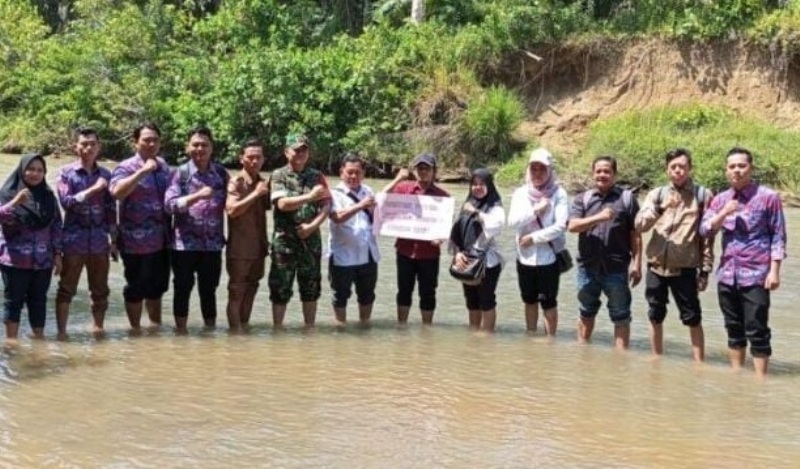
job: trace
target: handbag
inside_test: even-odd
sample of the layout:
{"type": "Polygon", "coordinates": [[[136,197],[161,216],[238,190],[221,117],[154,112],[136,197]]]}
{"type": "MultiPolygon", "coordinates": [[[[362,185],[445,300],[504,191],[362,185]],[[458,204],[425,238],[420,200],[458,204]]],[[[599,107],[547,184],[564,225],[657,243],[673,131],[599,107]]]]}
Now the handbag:
{"type": "MultiPolygon", "coordinates": [[[[486,268],[486,252],[478,250],[471,250],[469,254],[465,253],[468,259],[467,265],[463,268],[458,268],[456,262],[456,255],[454,255],[449,270],[451,276],[468,286],[475,286],[480,284],[484,279],[486,268]]],[[[466,239],[466,226],[463,228],[462,239],[466,239]]]]}
{"type": "MultiPolygon", "coordinates": [[[[555,255],[556,259],[556,265],[559,272],[561,274],[565,273],[572,269],[574,265],[573,259],[571,254],[566,247],[560,251],[556,251],[555,247],[551,241],[548,241],[548,244],[553,251],[555,255]]],[[[536,215],[537,221],[542,228],[543,226],[540,217],[536,215]]]]}
{"type": "MultiPolygon", "coordinates": [[[[556,257],[556,263],[559,273],[563,274],[571,270],[574,264],[573,259],[569,250],[565,248],[565,249],[555,253],[556,257]]],[[[553,248],[552,242],[550,244],[551,248],[553,248]]]]}
{"type": "Polygon", "coordinates": [[[455,262],[455,255],[449,269],[451,276],[469,286],[475,286],[480,284],[484,279],[486,268],[486,258],[484,254],[479,256],[468,256],[468,260],[467,264],[463,269],[459,269],[455,262]]]}

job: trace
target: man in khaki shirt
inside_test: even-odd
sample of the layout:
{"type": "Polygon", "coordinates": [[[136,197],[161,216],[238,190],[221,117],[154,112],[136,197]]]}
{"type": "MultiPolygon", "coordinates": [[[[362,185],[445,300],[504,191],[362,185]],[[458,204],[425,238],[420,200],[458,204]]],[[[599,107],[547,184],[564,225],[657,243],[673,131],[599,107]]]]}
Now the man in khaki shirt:
{"type": "Polygon", "coordinates": [[[713,264],[713,238],[702,238],[699,233],[699,225],[704,211],[712,198],[709,190],[694,183],[691,176],[692,170],[691,153],[687,150],[680,148],[668,151],[665,158],[667,175],[670,183],[649,193],[635,221],[635,228],[643,233],[653,228],[653,234],[645,251],[648,267],[646,278],[646,296],[649,306],[651,349],[656,356],[663,355],[663,322],[665,318],[669,288],[679,310],[681,321],[689,328],[694,360],[702,362],[704,358],[704,335],[702,325],[702,314],[698,295],[707,288],[708,276],[713,264]]]}
{"type": "Polygon", "coordinates": [[[226,266],[229,277],[227,312],[230,330],[234,332],[241,332],[248,324],[258,286],[265,273],[265,259],[268,253],[266,211],[270,209],[269,180],[261,178],[259,172],[264,162],[264,153],[263,146],[258,140],[250,140],[243,146],[240,156],[243,171],[229,181],[226,208],[228,216],[228,240],[226,254],[226,266]]]}

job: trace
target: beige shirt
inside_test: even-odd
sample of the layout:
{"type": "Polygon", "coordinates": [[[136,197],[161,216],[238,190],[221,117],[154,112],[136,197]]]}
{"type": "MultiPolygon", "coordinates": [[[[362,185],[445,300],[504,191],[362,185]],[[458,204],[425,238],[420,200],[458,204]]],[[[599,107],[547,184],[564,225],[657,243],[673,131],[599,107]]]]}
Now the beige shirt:
{"type": "MultiPolygon", "coordinates": [[[[265,212],[271,208],[269,193],[265,195],[247,207],[241,215],[235,218],[228,217],[228,240],[226,254],[227,259],[257,259],[266,257],[268,253],[267,228],[267,216],[265,212]]],[[[230,180],[228,186],[228,201],[237,201],[244,198],[253,191],[258,183],[263,180],[259,175],[255,180],[244,171],[230,180]]]]}
{"type": "Polygon", "coordinates": [[[699,233],[699,226],[703,212],[711,200],[711,192],[701,187],[705,192],[705,207],[701,209],[696,199],[694,183],[690,180],[685,186],[679,189],[669,185],[663,190],[659,187],[649,192],[644,203],[635,220],[635,228],[643,233],[653,228],[653,233],[647,245],[645,253],[648,264],[653,272],[662,276],[678,276],[682,268],[699,268],[704,272],[711,272],[713,265],[713,238],[702,238],[699,233]],[[681,201],[676,207],[666,209],[663,213],[657,205],[660,193],[662,202],[675,192],[680,195],[681,201]]]}

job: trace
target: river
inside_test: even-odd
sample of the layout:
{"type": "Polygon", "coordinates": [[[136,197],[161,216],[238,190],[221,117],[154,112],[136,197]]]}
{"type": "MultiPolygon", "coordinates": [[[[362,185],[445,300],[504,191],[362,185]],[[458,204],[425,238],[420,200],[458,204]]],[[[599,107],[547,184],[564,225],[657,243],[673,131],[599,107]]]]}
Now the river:
{"type": "MultiPolygon", "coordinates": [[[[23,341],[19,347],[0,352],[0,467],[554,467],[798,467],[800,463],[800,330],[795,316],[800,295],[799,259],[796,255],[785,262],[782,288],[773,295],[772,320],[774,354],[770,378],[763,384],[749,371],[734,374],[727,365],[724,328],[713,288],[702,295],[708,361],[701,366],[692,363],[687,331],[672,308],[665,323],[666,356],[654,361],[649,352],[643,285],[636,288],[630,352],[618,352],[612,348],[612,326],[602,309],[592,345],[580,346],[575,341],[576,303],[573,270],[562,279],[559,332],[556,341],[526,335],[513,262],[512,235],[508,229],[501,240],[508,263],[499,284],[498,333],[486,335],[469,331],[460,286],[442,269],[434,327],[422,327],[415,307],[408,328],[395,326],[394,296],[396,285],[392,240],[381,239],[383,259],[372,328],[334,328],[328,287],[324,286],[316,330],[304,332],[297,297],[289,304],[286,332],[273,333],[267,322],[269,305],[264,281],[253,313],[255,327],[249,335],[229,336],[224,328],[225,275],[219,290],[219,329],[204,333],[194,296],[188,337],[175,337],[170,328],[139,338],[128,338],[121,292],[123,281],[121,266],[114,265],[107,338],[97,342],[87,331],[89,319],[85,281],[72,307],[69,343],[23,341]]],[[[800,211],[788,211],[789,227],[800,225],[800,211]]],[[[171,324],[171,295],[165,296],[165,324],[171,324]]],[[[46,334],[56,336],[51,303],[46,334]]],[[[790,253],[800,239],[790,228],[790,253]]],[[[349,305],[349,318],[357,317],[355,304],[349,305]]]]}

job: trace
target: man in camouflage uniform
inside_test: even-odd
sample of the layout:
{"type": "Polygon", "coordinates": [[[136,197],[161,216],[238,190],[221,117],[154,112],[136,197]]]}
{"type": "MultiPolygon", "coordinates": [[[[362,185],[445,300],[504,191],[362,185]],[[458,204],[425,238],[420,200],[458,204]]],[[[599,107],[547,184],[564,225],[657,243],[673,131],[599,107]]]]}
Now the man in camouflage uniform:
{"type": "Polygon", "coordinates": [[[296,274],[305,324],[309,327],[314,325],[318,298],[321,292],[321,263],[322,244],[320,227],[328,216],[330,205],[330,196],[326,179],[318,170],[307,167],[309,156],[309,142],[305,135],[291,134],[287,136],[284,153],[288,161],[287,165],[274,171],[271,180],[271,198],[273,207],[274,227],[269,277],[270,299],[272,303],[273,322],[274,328],[282,328],[287,304],[293,294],[292,287],[296,274]]]}

